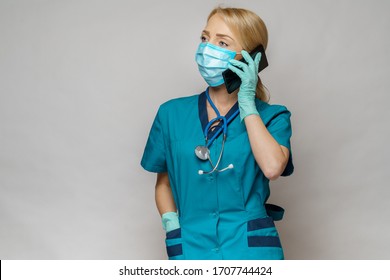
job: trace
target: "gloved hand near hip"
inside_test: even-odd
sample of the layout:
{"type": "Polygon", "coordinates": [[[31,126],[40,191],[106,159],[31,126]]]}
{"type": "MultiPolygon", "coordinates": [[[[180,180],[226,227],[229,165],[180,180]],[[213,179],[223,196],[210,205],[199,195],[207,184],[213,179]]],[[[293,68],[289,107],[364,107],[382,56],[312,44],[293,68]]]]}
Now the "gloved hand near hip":
{"type": "Polygon", "coordinates": [[[179,224],[178,214],[175,212],[167,212],[163,214],[162,215],[162,223],[163,229],[167,232],[169,232],[178,228],[180,228],[180,222],[179,224]]]}
{"type": "Polygon", "coordinates": [[[238,101],[240,110],[240,114],[241,122],[246,116],[254,114],[260,115],[257,110],[255,102],[256,90],[258,79],[258,72],[259,64],[261,57],[261,53],[257,54],[254,61],[247,51],[243,50],[241,54],[248,64],[244,63],[244,62],[233,59],[229,61],[228,68],[239,76],[241,80],[241,85],[239,89],[238,96],[238,101]]]}

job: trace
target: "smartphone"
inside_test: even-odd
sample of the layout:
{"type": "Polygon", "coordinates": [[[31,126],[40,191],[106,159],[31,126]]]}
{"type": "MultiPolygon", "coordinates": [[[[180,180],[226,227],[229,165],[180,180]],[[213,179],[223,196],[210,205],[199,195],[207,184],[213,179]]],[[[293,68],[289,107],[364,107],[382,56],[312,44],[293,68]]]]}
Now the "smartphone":
{"type": "MultiPolygon", "coordinates": [[[[238,75],[233,72],[229,69],[227,69],[222,73],[225,84],[226,87],[229,94],[233,92],[240,87],[241,83],[241,80],[238,75]]],[[[258,45],[253,51],[249,53],[253,60],[260,51],[261,55],[261,59],[259,63],[259,67],[258,72],[260,72],[269,65],[268,64],[268,63],[265,53],[264,47],[262,45],[258,45]]],[[[243,58],[239,60],[245,63],[246,63],[245,59],[243,58]]]]}

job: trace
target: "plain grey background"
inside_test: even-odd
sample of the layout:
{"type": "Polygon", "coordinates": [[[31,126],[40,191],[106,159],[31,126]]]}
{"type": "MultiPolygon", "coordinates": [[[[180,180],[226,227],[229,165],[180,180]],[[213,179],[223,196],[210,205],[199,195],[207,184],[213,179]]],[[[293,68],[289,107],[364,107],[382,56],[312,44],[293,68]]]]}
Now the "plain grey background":
{"type": "Polygon", "coordinates": [[[388,205],[390,201],[388,143],[390,136],[389,90],[390,2],[385,0],[300,1],[119,1],[70,0],[66,1],[0,0],[0,259],[165,259],[164,235],[154,201],[155,174],[144,171],[139,164],[151,125],[159,105],[168,99],[195,94],[205,89],[206,85],[198,72],[194,56],[208,13],[219,4],[250,9],[262,17],[269,29],[269,43],[267,53],[270,65],[261,76],[271,95],[271,103],[285,104],[292,112],[295,175],[271,183],[271,202],[281,205],[286,209],[285,219],[277,223],[287,259],[390,259],[390,229],[388,205]]]}

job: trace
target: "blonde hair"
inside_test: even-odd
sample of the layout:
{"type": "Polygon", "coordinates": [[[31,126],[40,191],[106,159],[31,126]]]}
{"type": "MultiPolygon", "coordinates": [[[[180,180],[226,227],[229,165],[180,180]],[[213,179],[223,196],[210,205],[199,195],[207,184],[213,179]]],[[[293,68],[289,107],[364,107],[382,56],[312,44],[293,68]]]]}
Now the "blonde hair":
{"type": "MultiPolygon", "coordinates": [[[[249,52],[261,44],[266,50],[268,42],[268,32],[266,27],[263,21],[259,16],[252,12],[248,10],[239,8],[228,8],[218,7],[213,9],[206,20],[208,21],[213,15],[218,14],[237,37],[242,47],[249,52]]],[[[269,102],[269,96],[266,92],[265,88],[259,78],[256,90],[256,97],[261,100],[265,102],[269,102]]]]}

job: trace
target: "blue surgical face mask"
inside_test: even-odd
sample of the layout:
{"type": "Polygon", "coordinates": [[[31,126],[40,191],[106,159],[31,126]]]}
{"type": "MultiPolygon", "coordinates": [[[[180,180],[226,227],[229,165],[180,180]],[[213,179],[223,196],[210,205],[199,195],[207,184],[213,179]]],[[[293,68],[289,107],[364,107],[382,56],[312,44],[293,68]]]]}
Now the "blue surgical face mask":
{"type": "Polygon", "coordinates": [[[216,46],[212,44],[208,43],[200,43],[196,53],[195,59],[198,65],[200,73],[207,83],[211,86],[218,86],[223,84],[224,82],[222,74],[224,71],[228,69],[229,60],[233,59],[236,55],[236,52],[216,46]]]}

